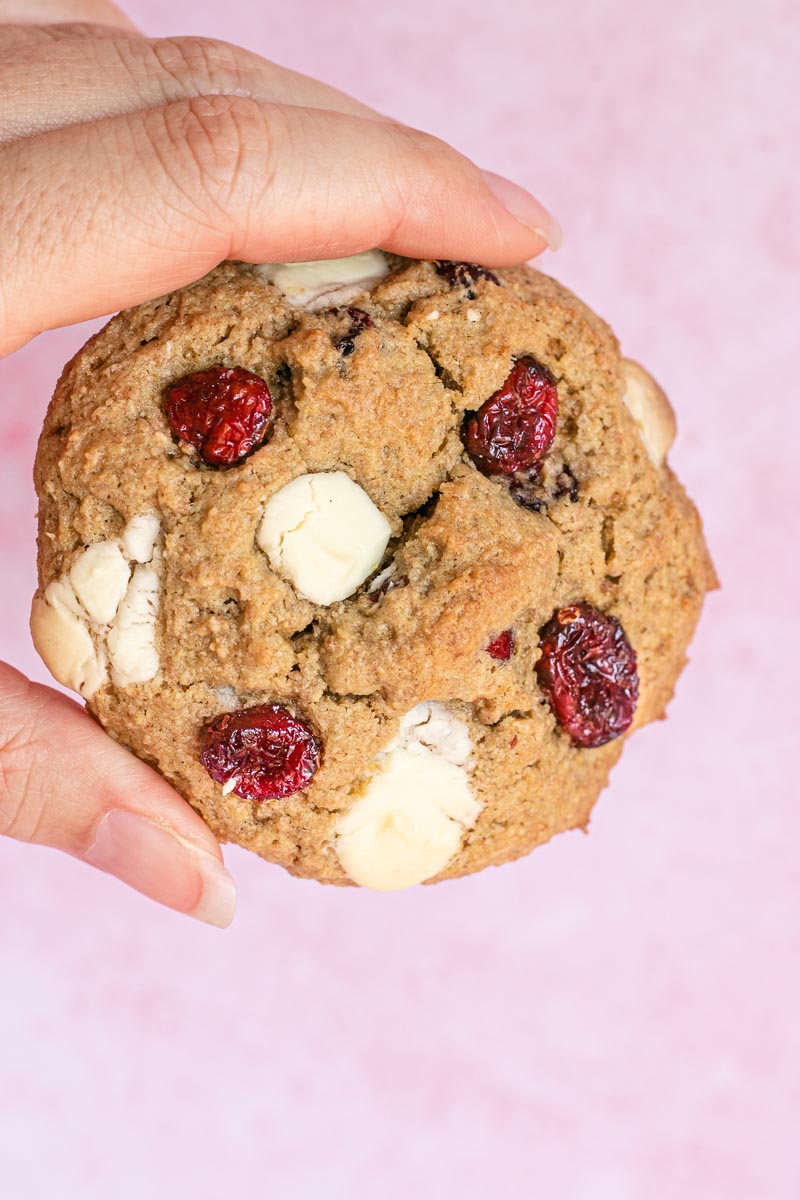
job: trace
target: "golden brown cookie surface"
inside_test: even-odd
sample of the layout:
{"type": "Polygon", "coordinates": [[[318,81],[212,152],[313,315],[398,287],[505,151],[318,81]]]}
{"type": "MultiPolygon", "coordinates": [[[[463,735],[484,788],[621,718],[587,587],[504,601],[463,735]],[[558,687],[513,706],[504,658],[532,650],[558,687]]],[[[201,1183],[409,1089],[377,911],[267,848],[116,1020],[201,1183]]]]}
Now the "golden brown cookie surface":
{"type": "MultiPolygon", "coordinates": [[[[196,285],[115,317],[66,367],[46,420],[35,470],[40,506],[40,587],[32,615],[36,644],[58,678],[77,689],[110,733],[156,766],[216,831],[303,876],[386,888],[455,875],[518,857],[561,830],[583,825],[621,750],[621,737],[588,749],[573,743],[537,671],[541,632],[557,612],[582,602],[620,625],[639,665],[634,728],[663,715],[713,574],[696,512],[664,460],[673,427],[666,399],[641,368],[624,364],[608,327],[560,285],[527,267],[454,278],[431,264],[389,259],[362,293],[292,294],[292,276],[226,263],[196,285]],[[542,375],[519,385],[558,395],[554,436],[543,452],[515,443],[514,453],[540,455],[522,471],[493,473],[464,448],[465,422],[501,392],[519,363],[542,375]],[[165,400],[183,379],[215,373],[249,405],[257,447],[239,462],[213,465],[166,420],[165,400]],[[260,728],[277,756],[293,720],[310,730],[313,752],[297,743],[299,789],[260,800],[246,796],[247,747],[228,773],[224,745],[214,779],[208,768],[208,727],[228,713],[269,707],[260,728]]],[[[505,436],[504,411],[485,417],[491,437],[505,436]]],[[[193,396],[183,391],[181,413],[196,419],[193,396]]]]}

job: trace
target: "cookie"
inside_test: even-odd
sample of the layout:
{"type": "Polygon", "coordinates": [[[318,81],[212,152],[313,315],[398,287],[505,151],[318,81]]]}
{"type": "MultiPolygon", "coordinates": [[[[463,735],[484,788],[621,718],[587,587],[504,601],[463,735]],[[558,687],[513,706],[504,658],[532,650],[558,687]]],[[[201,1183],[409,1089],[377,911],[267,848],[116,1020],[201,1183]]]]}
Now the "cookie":
{"type": "Polygon", "coordinates": [[[646,371],[622,357],[610,328],[560,284],[527,266],[493,271],[469,264],[418,262],[373,252],[329,263],[254,266],[227,262],[191,287],[117,315],[66,366],[47,415],[34,471],[40,504],[39,585],[31,613],[34,644],[56,679],[77,691],[110,734],[160,771],[223,840],[232,840],[301,877],[386,890],[453,877],[519,857],[564,829],[583,828],[629,733],[665,713],[713,573],[696,511],[666,462],[675,427],[670,404],[646,371]]]}

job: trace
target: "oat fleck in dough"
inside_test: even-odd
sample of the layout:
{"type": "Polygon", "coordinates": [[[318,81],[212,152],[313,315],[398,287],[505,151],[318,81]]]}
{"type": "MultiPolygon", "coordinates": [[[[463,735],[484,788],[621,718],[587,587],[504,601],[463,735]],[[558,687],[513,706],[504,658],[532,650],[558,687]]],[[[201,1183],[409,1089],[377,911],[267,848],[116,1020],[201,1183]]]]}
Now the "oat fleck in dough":
{"type": "Polygon", "coordinates": [[[643,368],[622,358],[611,330],[564,287],[528,267],[499,270],[405,260],[373,252],[353,260],[282,268],[226,263],[190,287],[118,315],[66,366],[46,418],[34,473],[40,502],[39,585],[32,612],[34,642],[56,678],[77,690],[109,733],[158,769],[201,814],[218,837],[235,841],[301,877],[387,889],[462,875],[521,856],[562,830],[583,828],[629,731],[664,715],[713,574],[696,511],[665,461],[675,424],[667,399],[643,368]]]}

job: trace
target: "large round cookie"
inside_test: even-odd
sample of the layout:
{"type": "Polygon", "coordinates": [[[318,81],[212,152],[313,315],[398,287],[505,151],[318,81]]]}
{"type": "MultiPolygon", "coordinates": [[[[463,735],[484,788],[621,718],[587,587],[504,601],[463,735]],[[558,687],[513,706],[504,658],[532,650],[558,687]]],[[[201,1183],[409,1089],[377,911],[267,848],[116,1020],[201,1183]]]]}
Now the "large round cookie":
{"type": "Polygon", "coordinates": [[[415,262],[371,252],[353,259],[289,267],[224,264],[197,284],[116,316],[65,368],[47,416],[37,459],[40,585],[31,614],[35,644],[57,680],[79,691],[107,731],[153,765],[196,807],[214,831],[305,877],[386,889],[455,876],[515,858],[562,830],[584,826],[628,732],[664,714],[713,573],[696,512],[665,460],[675,427],[667,400],[643,369],[622,358],[609,327],[557,282],[527,267],[491,272],[465,264],[415,262]]]}

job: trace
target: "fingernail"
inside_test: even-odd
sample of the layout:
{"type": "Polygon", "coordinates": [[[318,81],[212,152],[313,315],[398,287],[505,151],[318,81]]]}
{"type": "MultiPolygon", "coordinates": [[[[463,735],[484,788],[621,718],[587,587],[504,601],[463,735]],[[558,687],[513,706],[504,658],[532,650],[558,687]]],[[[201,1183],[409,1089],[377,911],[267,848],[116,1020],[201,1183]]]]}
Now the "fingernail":
{"type": "Polygon", "coordinates": [[[563,238],[561,227],[552,215],[525,189],[501,176],[484,169],[481,173],[490,190],[507,211],[518,221],[542,239],[553,252],[561,246],[563,238]]]}
{"type": "Polygon", "coordinates": [[[94,841],[83,857],[88,863],[116,877],[155,901],[222,929],[230,924],[235,910],[235,885],[229,873],[213,855],[142,815],[123,809],[113,809],[104,815],[98,827],[94,841]]]}

